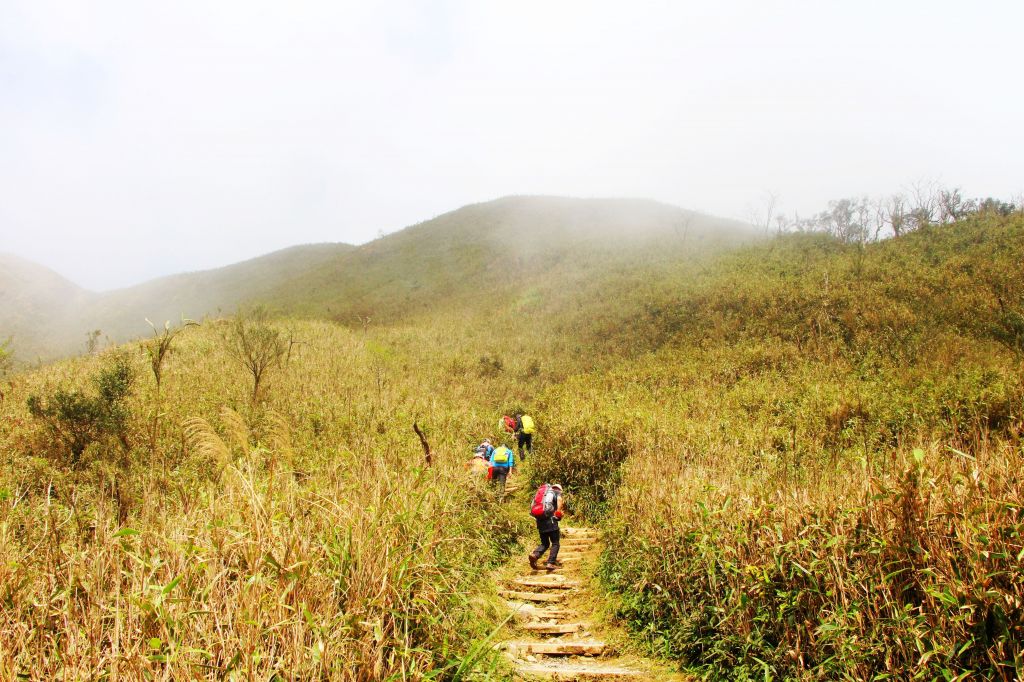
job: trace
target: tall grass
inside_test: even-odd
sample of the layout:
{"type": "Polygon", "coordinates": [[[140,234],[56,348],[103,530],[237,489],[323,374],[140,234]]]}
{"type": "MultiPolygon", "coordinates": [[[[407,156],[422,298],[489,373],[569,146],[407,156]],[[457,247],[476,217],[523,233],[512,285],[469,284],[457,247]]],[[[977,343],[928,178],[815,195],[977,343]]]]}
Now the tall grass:
{"type": "Polygon", "coordinates": [[[1024,584],[1021,504],[1020,453],[1002,446],[983,451],[984,465],[935,445],[918,462],[910,456],[899,474],[871,477],[858,465],[820,479],[813,485],[784,484],[771,476],[731,477],[721,472],[722,461],[670,471],[650,461],[637,462],[629,471],[617,503],[603,576],[622,595],[619,610],[652,647],[664,654],[696,664],[709,674],[739,678],[771,675],[802,678],[955,677],[969,672],[1013,680],[1023,671],[1020,644],[1024,639],[1024,584]]]}
{"type": "Polygon", "coordinates": [[[126,461],[96,442],[85,450],[79,469],[64,469],[59,447],[21,408],[28,393],[82,380],[105,358],[85,359],[21,377],[15,394],[5,403],[0,498],[0,676],[79,679],[108,676],[125,678],[398,679],[454,678],[494,664],[488,649],[475,647],[495,621],[484,575],[514,547],[520,523],[484,491],[471,486],[462,469],[462,443],[475,436],[464,428],[445,435],[436,425],[469,418],[458,404],[427,405],[417,377],[402,376],[400,352],[381,370],[361,339],[330,325],[298,325],[310,345],[266,386],[270,401],[252,406],[242,368],[229,364],[220,337],[223,326],[184,331],[167,366],[162,398],[167,414],[156,452],[150,452],[149,391],[134,395],[134,454],[126,461]],[[440,455],[437,465],[427,469],[411,427],[413,415],[422,417],[440,455]]]}
{"type": "MultiPolygon", "coordinates": [[[[1024,401],[1021,355],[997,333],[1001,312],[986,271],[1023,248],[1020,220],[973,223],[876,246],[865,254],[861,269],[849,268],[844,252],[823,256],[812,241],[810,260],[793,261],[794,252],[809,252],[799,239],[757,263],[741,253],[748,277],[731,268],[713,277],[730,288],[707,284],[664,315],[637,322],[674,329],[661,351],[575,383],[593,396],[592,421],[636,422],[641,414],[650,427],[645,437],[627,437],[628,457],[608,515],[609,542],[602,569],[603,581],[618,598],[618,612],[652,649],[711,677],[849,678],[1019,678],[1024,670],[1020,643],[1024,640],[1024,497],[1020,475],[1024,401]]],[[[606,458],[596,450],[591,461],[601,467],[606,458]]],[[[1022,295],[1019,281],[1007,301],[1022,295]]]]}
{"type": "Polygon", "coordinates": [[[159,393],[147,374],[146,354],[134,353],[137,380],[117,442],[94,439],[69,468],[61,445],[25,408],[27,396],[86,386],[108,360],[101,354],[14,376],[0,415],[0,677],[83,678],[459,679],[494,666],[486,636],[499,622],[486,572],[504,558],[528,517],[500,505],[464,477],[462,465],[482,437],[493,437],[497,416],[518,404],[537,418],[533,477],[563,483],[571,512],[607,526],[609,542],[600,570],[620,614],[652,649],[710,676],[819,678],[1019,676],[1022,611],[1020,441],[1024,428],[1024,369],[1014,330],[1022,296],[1023,221],[993,216],[920,232],[861,250],[815,235],[789,236],[702,261],[682,248],[647,244],[626,260],[590,252],[549,276],[531,269],[530,286],[501,301],[476,287],[459,310],[433,306],[393,326],[278,321],[296,344],[253,401],[251,379],[227,351],[232,323],[218,320],[182,332],[162,367],[159,393]],[[436,463],[427,468],[412,423],[424,426],[436,463]]]}

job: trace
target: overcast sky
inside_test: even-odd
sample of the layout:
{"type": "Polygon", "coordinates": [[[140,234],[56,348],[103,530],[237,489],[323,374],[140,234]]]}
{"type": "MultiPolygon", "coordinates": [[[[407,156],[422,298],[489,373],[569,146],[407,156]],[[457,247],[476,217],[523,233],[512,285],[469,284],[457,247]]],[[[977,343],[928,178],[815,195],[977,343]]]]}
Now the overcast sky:
{"type": "Polygon", "coordinates": [[[770,191],[785,211],[818,211],[830,198],[892,192],[915,180],[934,179],[974,195],[1009,197],[1024,191],[1023,2],[854,1],[772,2],[427,1],[413,2],[103,1],[0,0],[0,248],[42,263],[90,289],[108,289],[173,272],[223,265],[298,243],[333,241],[360,243],[466,204],[512,194],[649,197],[726,216],[746,218],[770,191]]]}

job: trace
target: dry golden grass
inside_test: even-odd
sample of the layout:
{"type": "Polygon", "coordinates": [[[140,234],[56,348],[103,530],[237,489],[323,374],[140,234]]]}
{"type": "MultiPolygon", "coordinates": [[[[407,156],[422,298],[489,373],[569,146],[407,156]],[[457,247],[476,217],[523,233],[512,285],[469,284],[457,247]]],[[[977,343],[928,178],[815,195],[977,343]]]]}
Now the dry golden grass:
{"type": "MultiPolygon", "coordinates": [[[[160,679],[425,679],[428,673],[454,679],[475,670],[473,642],[487,636],[485,572],[502,558],[502,547],[516,532],[516,524],[501,507],[467,488],[462,466],[464,444],[478,436],[464,427],[446,434],[434,425],[471,421],[448,398],[422,390],[424,377],[403,374],[400,350],[380,362],[367,341],[330,324],[294,324],[308,345],[270,377],[266,405],[248,405],[244,374],[225,359],[216,324],[182,334],[164,380],[164,424],[158,452],[148,452],[148,422],[140,418],[127,467],[113,442],[89,447],[77,471],[60,466],[60,446],[23,412],[24,396],[47,385],[77,381],[105,361],[92,357],[20,377],[3,408],[0,534],[0,677],[160,679]],[[439,465],[426,470],[411,424],[414,416],[426,424],[440,458],[439,465]]],[[[145,389],[134,398],[133,413],[144,416],[150,396],[145,389]]],[[[477,656],[489,666],[486,648],[477,656]]]]}

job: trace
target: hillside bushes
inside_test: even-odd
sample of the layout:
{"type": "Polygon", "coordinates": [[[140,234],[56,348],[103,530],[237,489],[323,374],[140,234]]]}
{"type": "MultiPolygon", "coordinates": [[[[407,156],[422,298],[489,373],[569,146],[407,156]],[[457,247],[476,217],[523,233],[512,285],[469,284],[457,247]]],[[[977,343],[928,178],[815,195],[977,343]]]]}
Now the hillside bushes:
{"type": "Polygon", "coordinates": [[[34,417],[44,422],[50,435],[60,445],[45,449],[45,453],[72,468],[77,468],[87,447],[95,443],[101,445],[111,439],[117,440],[124,450],[129,449],[128,430],[131,413],[126,403],[136,376],[133,366],[125,355],[118,354],[111,357],[93,378],[95,395],[76,389],[57,388],[48,394],[31,394],[27,400],[28,411],[34,417]]]}
{"type": "Polygon", "coordinates": [[[734,264],[710,271],[704,284],[680,295],[679,315],[660,351],[577,383],[606,398],[594,410],[618,411],[624,402],[660,436],[656,457],[634,440],[608,518],[609,540],[601,568],[603,582],[618,598],[618,612],[649,647],[709,677],[822,679],[959,678],[971,674],[994,679],[1018,679],[1024,672],[1024,485],[1020,439],[1024,423],[1024,370],[1016,347],[992,331],[1001,318],[1000,301],[1016,301],[1024,292],[1016,276],[1001,278],[998,297],[986,272],[1019,272],[1024,220],[997,216],[916,232],[909,237],[867,247],[862,255],[841,250],[827,257],[800,237],[758,261],[755,250],[724,259],[734,264]]]}
{"type": "Polygon", "coordinates": [[[630,454],[629,440],[621,431],[604,424],[584,424],[569,428],[557,421],[544,436],[544,455],[534,458],[531,483],[536,487],[546,482],[561,483],[565,490],[569,510],[580,519],[597,520],[606,513],[609,502],[621,480],[621,467],[630,454]]]}
{"type": "Polygon", "coordinates": [[[105,675],[138,678],[338,679],[462,679],[497,665],[486,638],[505,615],[494,612],[484,575],[513,551],[526,519],[508,512],[488,491],[469,484],[457,446],[476,421],[477,402],[461,400],[461,387],[443,385],[428,371],[409,373],[408,366],[430,367],[400,333],[380,339],[357,336],[330,324],[294,323],[304,343],[256,406],[241,363],[233,363],[222,339],[223,323],[209,323],[179,336],[164,365],[161,386],[163,427],[155,435],[156,453],[148,439],[132,436],[147,424],[129,418],[129,438],[113,464],[91,458],[88,444],[77,470],[66,468],[64,444],[54,460],[38,457],[53,437],[46,423],[29,415],[25,399],[34,394],[47,414],[59,415],[51,386],[59,386],[78,403],[114,404],[132,415],[145,415],[155,403],[155,382],[135,382],[130,393],[117,390],[128,371],[149,360],[140,354],[111,370],[106,356],[88,357],[21,376],[0,408],[0,567],[0,678],[83,679],[105,675]],[[422,450],[409,426],[415,417],[426,427],[436,454],[434,466],[424,470],[422,450]],[[392,350],[385,363],[372,350],[376,343],[392,350]]]}
{"type": "Polygon", "coordinates": [[[660,653],[694,663],[711,675],[739,679],[772,676],[804,678],[949,677],[969,670],[1000,679],[1014,679],[1024,671],[1019,643],[1024,640],[1024,543],[1024,483],[1016,473],[1021,453],[1003,448],[984,453],[990,460],[983,468],[967,458],[936,449],[911,462],[900,475],[878,478],[851,470],[821,481],[817,487],[781,489],[767,481],[742,484],[716,472],[688,469],[671,476],[648,463],[634,463],[625,479],[627,488],[644,492],[617,499],[603,574],[606,584],[623,594],[618,612],[660,653]]]}

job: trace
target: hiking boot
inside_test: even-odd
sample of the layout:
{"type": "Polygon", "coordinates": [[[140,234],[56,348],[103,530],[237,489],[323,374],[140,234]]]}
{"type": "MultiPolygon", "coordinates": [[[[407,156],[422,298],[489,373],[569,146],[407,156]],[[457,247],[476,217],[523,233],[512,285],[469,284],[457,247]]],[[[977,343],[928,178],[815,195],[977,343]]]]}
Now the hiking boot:
{"type": "Polygon", "coordinates": [[[532,570],[538,570],[538,565],[539,555],[531,553],[528,558],[530,566],[532,570]]]}
{"type": "Polygon", "coordinates": [[[545,570],[550,571],[548,572],[554,571],[561,567],[562,565],[559,561],[554,563],[547,563],[545,566],[545,570]]]}

